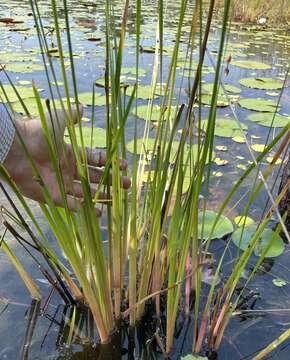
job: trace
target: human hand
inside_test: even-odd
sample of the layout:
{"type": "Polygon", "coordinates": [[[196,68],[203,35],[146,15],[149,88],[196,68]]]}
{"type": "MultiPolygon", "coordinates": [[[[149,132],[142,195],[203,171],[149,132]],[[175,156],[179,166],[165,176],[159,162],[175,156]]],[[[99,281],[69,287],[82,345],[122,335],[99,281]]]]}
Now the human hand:
{"type": "MultiPolygon", "coordinates": [[[[50,157],[46,140],[44,136],[41,121],[38,119],[17,119],[15,122],[20,135],[33,159],[42,179],[46,186],[56,206],[63,207],[63,200],[54,169],[50,157]]],[[[59,157],[59,165],[62,173],[69,211],[77,211],[83,196],[82,187],[77,169],[77,166],[71,144],[62,144],[66,125],[65,122],[65,115],[62,111],[58,111],[58,117],[53,119],[47,114],[47,122],[50,132],[55,136],[59,157]]],[[[16,134],[13,144],[5,160],[4,165],[9,174],[16,184],[23,195],[38,202],[45,202],[42,189],[33,171],[30,160],[26,156],[23,146],[18,136],[16,134]]],[[[102,178],[103,172],[102,168],[106,162],[106,154],[100,150],[86,148],[87,157],[92,195],[96,191],[96,186],[102,178]]],[[[131,185],[129,177],[122,177],[122,187],[127,190],[131,185]]],[[[120,167],[123,171],[127,166],[127,162],[120,159],[120,167]]],[[[100,193],[98,199],[103,200],[107,198],[106,193],[100,193]]],[[[77,114],[76,109],[73,109],[73,118],[75,123],[77,120],[77,114]]],[[[101,212],[97,209],[98,216],[101,212]]],[[[81,115],[84,110],[81,108],[81,115]]],[[[111,175],[109,180],[111,183],[111,175]]]]}

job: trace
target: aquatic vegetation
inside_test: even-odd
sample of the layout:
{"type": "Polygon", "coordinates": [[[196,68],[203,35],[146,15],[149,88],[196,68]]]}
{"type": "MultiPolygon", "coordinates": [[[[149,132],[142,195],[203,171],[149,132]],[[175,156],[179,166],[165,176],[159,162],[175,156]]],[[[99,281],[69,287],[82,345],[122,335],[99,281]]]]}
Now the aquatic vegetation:
{"type": "Polygon", "coordinates": [[[215,238],[220,239],[227,235],[232,233],[234,229],[231,221],[227,217],[222,215],[219,219],[214,231],[212,233],[212,229],[214,226],[218,214],[213,211],[208,210],[204,212],[199,212],[198,217],[199,224],[198,227],[198,233],[200,238],[207,240],[211,236],[214,240],[215,238]]]}
{"type": "Polygon", "coordinates": [[[271,69],[271,67],[270,65],[255,61],[249,60],[234,60],[236,61],[232,61],[231,64],[239,67],[247,69],[260,70],[264,70],[271,69]]]}
{"type": "Polygon", "coordinates": [[[255,111],[266,112],[275,113],[275,112],[280,110],[280,106],[278,105],[276,101],[268,99],[256,98],[244,98],[239,100],[239,105],[244,108],[255,111]]]}
{"type": "MultiPolygon", "coordinates": [[[[71,322],[75,322],[77,305],[84,305],[90,309],[102,344],[109,342],[118,320],[129,318],[130,326],[135,326],[143,317],[146,304],[150,301],[157,319],[161,319],[164,313],[166,323],[156,329],[161,350],[169,354],[174,345],[175,329],[178,317],[184,307],[185,316],[193,315],[192,351],[199,354],[204,345],[210,350],[218,349],[229,321],[248,283],[265,257],[278,255],[285,251],[278,232],[286,230],[276,208],[281,198],[273,199],[265,183],[272,173],[274,164],[287,148],[289,140],[289,121],[267,143],[251,145],[260,154],[249,163],[236,165],[243,173],[222,194],[216,211],[211,210],[210,191],[216,191],[211,182],[223,181],[223,173],[212,169],[230,164],[229,160],[215,154],[214,149],[227,152],[228,146],[215,143],[230,137],[239,144],[245,143],[249,126],[232,117],[217,113],[224,107],[231,111],[230,100],[236,100],[242,89],[226,83],[222,91],[224,57],[228,28],[230,1],[226,0],[214,69],[208,65],[204,66],[215,1],[197,2],[190,9],[186,0],[178,4],[178,16],[174,31],[165,33],[164,4],[160,0],[156,14],[158,20],[146,26],[154,35],[156,43],[149,46],[141,44],[143,37],[141,33],[143,4],[137,0],[131,21],[135,32],[128,46],[135,56],[134,66],[125,66],[127,35],[129,20],[129,1],[125,2],[121,18],[114,17],[115,5],[109,0],[105,2],[103,57],[104,78],[96,71],[95,77],[89,79],[86,90],[79,91],[76,67],[78,57],[74,49],[67,1],[50,1],[57,53],[49,46],[38,1],[30,0],[48,84],[53,83],[57,91],[49,90],[50,101],[45,101],[33,81],[32,96],[25,96],[31,89],[15,87],[13,95],[3,84],[1,94],[16,111],[36,115],[40,118],[64,208],[57,207],[24,143],[23,145],[43,192],[45,203],[39,204],[59,247],[59,252],[52,247],[26,201],[3,167],[0,167],[0,174],[10,185],[33,225],[33,232],[14,206],[15,216],[6,216],[11,223],[20,224],[30,237],[38,240],[36,249],[48,264],[54,286],[65,302],[74,306],[71,322]],[[66,150],[68,142],[71,146],[80,198],[73,190],[67,195],[63,176],[59,168],[59,151],[64,152],[64,161],[70,164],[66,150]],[[228,210],[238,190],[250,177],[251,187],[244,211],[237,220],[239,227],[235,229],[228,210]],[[272,207],[259,219],[259,223],[249,224],[248,212],[264,185],[272,207]],[[224,260],[232,242],[242,250],[233,263],[233,267],[223,283],[218,281],[224,265],[224,260]],[[58,109],[65,111],[66,132],[62,144],[55,141],[54,133],[48,125],[52,118],[55,127],[64,125],[58,119],[58,109]],[[206,288],[202,281],[203,271],[210,260],[214,275],[206,288]],[[211,246],[217,240],[223,247],[220,255],[212,254],[212,260],[208,257],[211,246]],[[256,261],[246,281],[242,281],[242,275],[250,259],[256,261]],[[67,205],[71,195],[77,198],[77,212],[73,213],[67,205]],[[132,185],[129,191],[122,188],[122,177],[130,175],[132,185]],[[268,226],[274,212],[280,223],[274,232],[268,226]],[[141,67],[140,55],[149,59],[150,71],[141,67]],[[81,102],[85,107],[90,122],[82,123],[81,102]],[[93,169],[89,163],[93,153],[97,160],[98,169],[93,169]],[[183,32],[186,14],[191,14],[187,33],[183,32]],[[130,85],[124,82],[124,74],[136,77],[130,85]],[[105,219],[105,231],[98,216],[102,208],[105,219]],[[204,75],[213,75],[213,80],[203,86],[204,75]],[[260,170],[271,153],[273,162],[260,170]],[[208,15],[204,24],[199,21],[206,9],[208,15]],[[171,35],[173,46],[167,47],[166,37],[171,35]],[[73,122],[73,104],[76,108],[77,125],[73,122]],[[91,187],[90,180],[97,176],[99,183],[91,187]],[[94,147],[106,147],[105,153],[96,152],[94,147]],[[58,6],[63,9],[64,23],[60,19],[58,6]],[[60,78],[56,76],[56,66],[62,74],[60,78]],[[191,61],[197,47],[198,51],[195,61],[191,61]],[[63,86],[63,93],[58,90],[60,81],[63,86]],[[128,160],[130,170],[122,165],[128,160]],[[194,298],[193,309],[189,304],[194,298]]],[[[239,105],[245,109],[269,112],[273,115],[280,109],[279,101],[245,98],[239,100],[239,105]]],[[[238,60],[231,64],[258,69],[270,69],[268,64],[238,60]]],[[[86,35],[86,39],[99,41],[97,35],[86,35]]],[[[71,344],[73,329],[68,337],[71,344]]],[[[33,298],[37,295],[30,289],[33,298]]]]}
{"type": "MultiPolygon", "coordinates": [[[[217,118],[216,121],[215,134],[216,136],[233,138],[239,136],[243,137],[242,136],[247,133],[246,131],[249,127],[245,124],[237,124],[237,123],[234,119],[228,118],[217,118]]],[[[201,122],[201,126],[204,130],[206,128],[206,124],[207,120],[202,120],[201,122]]]]}
{"type": "Polygon", "coordinates": [[[253,113],[248,116],[247,119],[248,120],[252,121],[262,126],[269,127],[282,127],[287,125],[290,121],[290,117],[277,114],[273,115],[272,113],[262,113],[264,114],[258,113],[253,113]]]}
{"type": "MultiPolygon", "coordinates": [[[[285,246],[283,241],[279,235],[270,229],[265,228],[260,236],[259,242],[257,243],[254,251],[257,256],[260,256],[265,250],[266,252],[265,257],[275,257],[280,255],[283,253],[285,246]]],[[[246,250],[248,248],[250,241],[254,234],[257,228],[256,224],[250,224],[239,228],[233,233],[232,237],[233,243],[242,250],[246,250]]]]}
{"type": "Polygon", "coordinates": [[[257,77],[255,78],[244,78],[239,80],[240,84],[247,87],[265,90],[271,90],[282,89],[283,87],[283,83],[274,79],[270,78],[261,77],[257,77]]]}

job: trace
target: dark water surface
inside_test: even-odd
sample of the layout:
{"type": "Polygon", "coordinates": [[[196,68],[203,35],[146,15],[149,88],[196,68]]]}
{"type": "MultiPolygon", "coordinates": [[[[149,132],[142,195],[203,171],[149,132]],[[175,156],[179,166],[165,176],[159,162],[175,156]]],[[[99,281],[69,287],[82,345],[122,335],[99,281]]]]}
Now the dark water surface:
{"type": "MultiPolygon", "coordinates": [[[[29,359],[134,359],[148,338],[144,335],[150,326],[142,324],[135,337],[137,347],[134,352],[128,336],[129,330],[123,326],[110,346],[91,347],[90,342],[97,337],[90,314],[79,311],[79,333],[74,336],[74,344],[70,349],[66,346],[69,330],[68,324],[72,309],[64,307],[56,295],[52,293],[52,300],[38,318],[37,307],[31,300],[13,267],[4,254],[0,251],[0,359],[14,360],[22,357],[29,359]],[[30,347],[23,347],[26,342],[30,347]]],[[[263,269],[250,284],[247,298],[242,306],[242,310],[255,310],[243,315],[237,315],[232,318],[227,329],[218,355],[218,359],[251,359],[253,354],[268,344],[290,326],[290,286],[289,245],[280,257],[266,261],[263,269]],[[273,278],[283,278],[288,285],[278,288],[272,283],[273,278]],[[257,310],[271,310],[265,313],[257,310]]],[[[239,84],[239,79],[250,76],[271,77],[283,80],[289,65],[290,47],[290,35],[279,29],[253,32],[249,27],[233,24],[228,46],[234,60],[254,60],[270,65],[272,69],[264,70],[243,69],[230,64],[227,82],[241,88],[240,98],[259,97],[277,100],[278,96],[267,95],[265,90],[250,89],[239,84]]],[[[91,92],[94,80],[104,76],[104,2],[70,1],[70,11],[77,78],[79,92],[91,92]],[[101,37],[100,41],[95,42],[87,41],[91,37],[101,37]]],[[[0,23],[0,61],[8,64],[14,61],[15,54],[30,56],[28,63],[42,64],[28,1],[3,0],[0,5],[0,18],[9,17],[25,21],[13,28],[0,23]],[[5,53],[5,61],[1,60],[5,53]]],[[[212,178],[209,200],[209,209],[218,209],[228,191],[243,172],[242,166],[247,166],[250,158],[246,145],[237,143],[230,138],[216,137],[216,145],[228,146],[226,152],[216,151],[216,155],[228,161],[228,165],[220,166],[213,163],[213,171],[223,174],[212,178]]],[[[176,345],[170,359],[178,359],[191,351],[193,322],[189,319],[185,320],[181,315],[177,325],[176,345]]],[[[157,12],[155,2],[144,2],[142,13],[142,29],[141,44],[145,46],[154,45],[157,12]]],[[[251,144],[263,144],[268,136],[271,140],[279,127],[269,133],[269,128],[261,126],[246,119],[250,111],[235,105],[239,119],[248,126],[248,138],[251,144]]],[[[45,294],[49,295],[51,289],[31,260],[11,236],[8,242],[45,294]]],[[[172,47],[177,21],[178,2],[168,1],[166,9],[164,34],[166,46],[169,52],[172,47]]],[[[233,200],[227,214],[232,219],[241,213],[248,200],[247,194],[252,190],[254,177],[250,177],[233,200]]],[[[28,72],[10,72],[7,66],[9,74],[14,82],[34,79],[38,87],[44,90],[41,97],[49,97],[47,82],[44,71],[28,72]]],[[[135,65],[134,9],[132,9],[124,61],[128,67],[135,65]]],[[[150,84],[154,59],[154,54],[142,53],[140,57],[140,68],[145,70],[145,76],[140,77],[142,84],[150,84]]],[[[38,1],[48,32],[48,37],[51,47],[55,44],[54,35],[49,35],[52,23],[49,1],[38,1]]],[[[250,216],[258,221],[266,205],[267,194],[261,190],[250,212],[250,216]]],[[[215,19],[208,47],[213,60],[219,44],[220,22],[215,19]]],[[[290,359],[290,340],[271,353],[271,359],[290,359]]],[[[223,269],[223,277],[227,277],[237,253],[235,246],[230,246],[223,269]]],[[[279,113],[290,115],[290,88],[286,87],[281,98],[281,109],[279,113]]],[[[143,353],[144,359],[163,358],[155,351],[156,345],[147,341],[148,354],[143,353]]],[[[98,106],[96,110],[96,126],[105,128],[104,107],[98,106]]],[[[210,83],[214,76],[208,56],[204,62],[208,65],[204,73],[204,81],[210,83]]],[[[213,241],[210,251],[218,255],[223,251],[225,242],[213,241]]],[[[134,117],[130,116],[126,131],[127,139],[131,140],[133,136],[134,117]]],[[[32,204],[35,213],[49,236],[49,230],[37,206],[32,204]]],[[[227,107],[218,110],[218,116],[231,116],[231,110],[227,107]]],[[[184,78],[181,103],[187,101],[185,87],[189,80],[184,78]]],[[[164,56],[164,80],[170,60],[170,56],[164,56]]],[[[62,81],[57,57],[54,61],[58,80],[62,81]]],[[[116,18],[121,14],[122,4],[118,3],[115,8],[116,18]]],[[[184,34],[188,33],[191,14],[187,14],[188,23],[184,25],[184,34]]],[[[143,135],[144,120],[140,120],[138,134],[143,135]]],[[[276,180],[279,165],[269,181],[270,185],[276,180]]],[[[8,203],[0,193],[0,206],[8,203]]],[[[182,70],[177,72],[177,84],[180,84],[182,70]]],[[[86,107],[85,116],[90,117],[92,108],[86,107]]],[[[180,50],[185,54],[187,43],[183,43],[180,50]]],[[[7,84],[4,75],[0,73],[1,81],[7,84]]],[[[208,108],[203,107],[203,115],[207,116],[208,108]]],[[[127,74],[127,81],[133,81],[127,74]]],[[[139,104],[147,104],[145,99],[139,104]]],[[[63,96],[65,91],[60,87],[63,96]]],[[[195,61],[198,55],[194,53],[195,61]]],[[[61,8],[59,14],[63,16],[61,8]]]]}

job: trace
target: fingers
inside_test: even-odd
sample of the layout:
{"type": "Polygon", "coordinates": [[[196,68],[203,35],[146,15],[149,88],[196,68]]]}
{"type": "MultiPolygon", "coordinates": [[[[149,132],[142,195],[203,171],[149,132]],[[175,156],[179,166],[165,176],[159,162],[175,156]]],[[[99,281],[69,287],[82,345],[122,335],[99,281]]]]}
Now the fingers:
{"type": "MultiPolygon", "coordinates": [[[[69,211],[74,212],[76,212],[75,213],[79,211],[81,207],[83,199],[84,198],[80,196],[80,197],[75,194],[69,194],[69,192],[66,196],[66,200],[69,211]]],[[[64,207],[64,199],[58,193],[58,196],[53,199],[55,205],[59,207],[64,207]]],[[[97,216],[100,217],[102,214],[101,210],[97,208],[95,208],[97,216]]],[[[82,195],[82,193],[79,189],[75,189],[77,190],[79,195],[82,195]]]]}
{"type": "MultiPolygon", "coordinates": [[[[106,165],[107,157],[106,152],[95,149],[86,148],[86,149],[88,164],[92,166],[98,167],[102,167],[106,165]]],[[[126,170],[128,165],[126,160],[122,159],[119,160],[120,164],[120,169],[122,170],[126,170]]]]}
{"type": "MultiPolygon", "coordinates": [[[[71,212],[78,212],[81,206],[81,201],[83,200],[74,197],[74,196],[67,195],[67,203],[68,207],[71,212]]],[[[102,214],[101,210],[97,208],[95,208],[97,216],[100,217],[102,214]]],[[[63,206],[62,203],[58,205],[61,206],[63,206]]]]}
{"type": "MultiPolygon", "coordinates": [[[[90,175],[90,180],[94,183],[99,183],[102,175],[103,175],[103,172],[98,169],[93,168],[96,167],[101,167],[105,166],[107,159],[106,153],[104,151],[100,151],[95,149],[91,149],[87,148],[86,151],[87,151],[87,155],[88,163],[90,167],[89,173],[90,175]]],[[[125,176],[121,178],[121,185],[124,189],[128,189],[131,185],[131,181],[129,177],[125,176]]],[[[128,165],[126,160],[122,159],[120,159],[120,170],[126,170],[128,165]]],[[[109,179],[109,183],[111,186],[112,182],[112,176],[110,172],[109,179]]]]}
{"type": "MultiPolygon", "coordinates": [[[[99,184],[101,181],[104,173],[102,169],[94,168],[96,167],[89,166],[89,179],[92,185],[95,184],[99,184]]],[[[126,190],[130,188],[131,184],[131,181],[129,177],[125,176],[121,178],[121,184],[122,188],[126,190]]],[[[110,172],[106,183],[104,183],[104,185],[107,184],[112,185],[112,175],[110,172]]],[[[79,174],[77,173],[76,172],[75,180],[80,180],[79,174]]]]}
{"type": "MultiPolygon", "coordinates": [[[[69,189],[67,189],[67,194],[71,195],[77,198],[84,198],[84,193],[82,185],[80,182],[74,181],[72,185],[71,185],[69,189]]],[[[97,201],[104,201],[108,200],[107,194],[103,192],[99,192],[98,196],[97,201]]],[[[92,186],[90,187],[91,195],[94,196],[96,192],[96,187],[92,186]]]]}

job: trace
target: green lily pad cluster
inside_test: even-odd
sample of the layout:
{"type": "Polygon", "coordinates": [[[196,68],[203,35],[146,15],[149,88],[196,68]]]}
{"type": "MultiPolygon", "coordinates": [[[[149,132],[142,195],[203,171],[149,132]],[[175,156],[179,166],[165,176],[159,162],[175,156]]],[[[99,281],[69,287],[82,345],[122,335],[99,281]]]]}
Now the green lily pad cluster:
{"type": "Polygon", "coordinates": [[[285,116],[277,114],[269,113],[252,113],[254,114],[250,114],[247,118],[247,120],[257,123],[259,125],[266,127],[283,127],[288,125],[290,121],[290,117],[285,116]]]}
{"type": "Polygon", "coordinates": [[[241,68],[257,70],[266,70],[271,69],[271,66],[267,64],[261,62],[249,60],[234,60],[236,61],[232,61],[231,64],[237,66],[241,68]]]}
{"type": "MultiPolygon", "coordinates": [[[[86,93],[82,93],[78,94],[78,98],[79,102],[85,105],[92,106],[93,104],[93,93],[91,92],[84,92],[86,93]]],[[[99,93],[95,93],[95,97],[94,102],[95,106],[102,106],[106,105],[106,96],[102,95],[99,93]]]]}
{"type": "MultiPolygon", "coordinates": [[[[238,87],[234,85],[225,83],[227,84],[224,84],[224,87],[227,92],[235,94],[240,94],[242,90],[238,87]]],[[[202,84],[202,91],[207,92],[212,94],[214,86],[214,84],[212,83],[202,84]]],[[[224,93],[222,87],[220,87],[219,90],[219,94],[224,95],[224,93]]]]}
{"type": "Polygon", "coordinates": [[[240,84],[247,87],[252,88],[266,90],[273,90],[282,89],[283,85],[280,81],[271,78],[261,77],[250,77],[248,78],[244,78],[239,80],[240,84]]]}
{"type": "Polygon", "coordinates": [[[211,233],[216,220],[217,214],[216,212],[209,210],[204,211],[206,212],[198,212],[198,237],[207,240],[211,234],[211,239],[221,238],[233,232],[234,228],[232,223],[230,219],[223,215],[221,215],[216,225],[212,234],[211,233]]]}
{"type": "MultiPolygon", "coordinates": [[[[272,230],[267,228],[262,232],[262,233],[258,242],[254,250],[255,256],[261,256],[263,252],[267,249],[267,247],[272,241],[272,243],[267,252],[265,257],[276,257],[280,255],[284,252],[285,245],[281,237],[272,230]]],[[[242,250],[245,251],[248,247],[257,230],[257,224],[251,224],[244,227],[240,227],[233,233],[232,238],[234,244],[242,250]]]]}
{"type": "MultiPolygon", "coordinates": [[[[15,102],[19,100],[15,91],[11,85],[4,84],[6,85],[3,85],[4,92],[1,87],[0,90],[0,94],[3,101],[6,102],[6,100],[5,93],[7,96],[9,101],[11,102],[15,102]]],[[[32,88],[31,87],[19,86],[15,86],[15,87],[21,98],[21,99],[34,98],[34,93],[32,88]]]]}
{"type": "MultiPolygon", "coordinates": [[[[139,87],[138,85],[138,90],[136,94],[135,92],[135,96],[139,99],[143,99],[146,100],[159,97],[160,96],[164,95],[165,87],[164,85],[160,86],[161,85],[157,85],[153,95],[152,97],[152,86],[150,85],[140,85],[139,87]]],[[[126,95],[131,96],[133,92],[134,89],[133,86],[130,86],[126,88],[126,95]]]]}
{"type": "MultiPolygon", "coordinates": [[[[212,95],[207,93],[203,93],[205,94],[201,94],[200,102],[205,105],[206,105],[210,106],[212,101],[212,95]]],[[[217,107],[225,107],[229,106],[229,103],[225,95],[218,95],[217,102],[217,107]]]]}
{"type": "MultiPolygon", "coordinates": [[[[106,130],[102,128],[98,128],[96,127],[92,128],[87,126],[83,126],[82,129],[82,134],[85,146],[95,148],[105,148],[106,146],[106,130]]],[[[81,144],[80,128],[76,127],[75,129],[76,131],[76,136],[77,142],[80,146],[81,144]]],[[[64,139],[66,143],[71,143],[68,130],[66,129],[64,136],[64,139]]]]}
{"type": "MultiPolygon", "coordinates": [[[[242,136],[246,133],[240,129],[239,125],[234,119],[228,118],[224,117],[226,118],[216,118],[215,135],[218,136],[222,137],[233,138],[238,136],[242,136]]],[[[202,120],[201,122],[201,126],[204,131],[206,130],[207,120],[202,120]]],[[[247,130],[248,128],[249,127],[245,124],[240,124],[243,130],[247,130]]]]}
{"type": "Polygon", "coordinates": [[[276,101],[272,100],[257,98],[245,98],[239,100],[239,104],[240,106],[249,110],[257,111],[262,112],[268,112],[273,113],[280,110],[280,107],[278,106],[276,101]]]}

